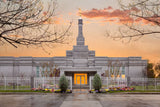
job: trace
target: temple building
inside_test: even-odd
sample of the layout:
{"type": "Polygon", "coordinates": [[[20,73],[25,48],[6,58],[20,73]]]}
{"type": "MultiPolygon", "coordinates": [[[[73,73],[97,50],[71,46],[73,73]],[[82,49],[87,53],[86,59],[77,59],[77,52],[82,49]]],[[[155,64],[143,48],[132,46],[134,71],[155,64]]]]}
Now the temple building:
{"type": "Polygon", "coordinates": [[[111,57],[95,56],[95,51],[91,50],[89,50],[87,45],[85,45],[85,39],[83,35],[83,19],[79,18],[81,19],[78,19],[78,32],[77,43],[73,48],[72,50],[67,50],[66,52],[66,56],[62,57],[0,57],[0,76],[15,76],[13,77],[20,76],[31,76],[38,77],[55,76],[55,74],[51,76],[51,71],[55,72],[54,71],[56,68],[59,72],[59,76],[64,74],[68,76],[72,77],[72,84],[89,84],[89,79],[97,73],[102,77],[123,77],[121,78],[130,77],[144,77],[146,74],[147,60],[142,60],[142,58],[140,57],[111,57]]]}

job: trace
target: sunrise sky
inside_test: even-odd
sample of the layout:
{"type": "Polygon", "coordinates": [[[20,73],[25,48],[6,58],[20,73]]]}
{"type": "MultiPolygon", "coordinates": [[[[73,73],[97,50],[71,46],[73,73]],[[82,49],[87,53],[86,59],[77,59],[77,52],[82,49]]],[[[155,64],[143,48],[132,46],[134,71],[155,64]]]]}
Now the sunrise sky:
{"type": "MultiPolygon", "coordinates": [[[[142,56],[143,59],[148,59],[153,62],[160,60],[160,49],[159,47],[160,43],[160,39],[157,39],[156,36],[145,36],[137,41],[132,41],[129,43],[122,43],[122,41],[116,41],[111,38],[107,38],[106,32],[110,32],[112,35],[117,34],[118,30],[119,27],[122,26],[122,22],[132,22],[132,19],[130,17],[126,16],[126,12],[123,11],[119,9],[119,6],[117,0],[58,0],[58,3],[56,13],[56,17],[55,21],[57,25],[65,28],[69,23],[70,21],[74,22],[70,30],[71,34],[71,35],[68,40],[70,44],[59,44],[55,45],[55,47],[48,49],[47,48],[47,52],[43,51],[42,49],[21,47],[17,48],[17,49],[9,45],[5,46],[1,46],[0,55],[1,56],[13,56],[17,57],[22,56],[45,57],[62,56],[66,56],[66,50],[72,50],[72,46],[76,44],[76,38],[78,34],[78,30],[77,21],[79,17],[79,13],[82,13],[81,14],[82,17],[84,22],[84,27],[83,32],[85,39],[85,44],[88,45],[89,49],[91,50],[95,50],[96,52],[96,56],[120,57],[137,56],[142,56]],[[81,8],[81,12],[78,11],[80,7],[81,8]],[[121,17],[124,16],[126,17],[121,17]]],[[[137,19],[137,22],[141,21],[145,24],[142,25],[145,26],[149,23],[142,20],[137,19]]],[[[137,11],[139,10],[133,9],[129,11],[137,11]]]]}

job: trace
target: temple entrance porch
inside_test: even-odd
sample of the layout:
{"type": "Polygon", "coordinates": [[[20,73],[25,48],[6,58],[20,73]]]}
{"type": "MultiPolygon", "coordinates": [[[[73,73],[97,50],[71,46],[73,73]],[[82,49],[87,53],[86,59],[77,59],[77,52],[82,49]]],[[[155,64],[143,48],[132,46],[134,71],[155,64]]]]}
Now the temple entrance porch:
{"type": "Polygon", "coordinates": [[[90,77],[95,75],[97,72],[95,71],[84,71],[82,72],[78,71],[80,72],[75,71],[77,72],[71,71],[66,71],[65,74],[67,76],[71,76],[72,78],[72,85],[73,89],[89,89],[90,81],[89,82],[90,77]]]}
{"type": "Polygon", "coordinates": [[[84,85],[88,83],[87,78],[87,73],[74,73],[74,85],[84,85]]]}

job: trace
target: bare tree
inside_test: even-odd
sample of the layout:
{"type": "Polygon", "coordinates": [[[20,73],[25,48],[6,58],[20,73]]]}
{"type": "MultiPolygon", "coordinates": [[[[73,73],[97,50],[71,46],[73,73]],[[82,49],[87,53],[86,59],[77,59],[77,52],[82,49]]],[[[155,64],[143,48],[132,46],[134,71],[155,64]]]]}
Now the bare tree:
{"type": "Polygon", "coordinates": [[[44,77],[59,77],[60,75],[60,70],[57,65],[53,64],[53,62],[47,62],[39,64],[41,65],[40,68],[41,66],[41,70],[40,73],[41,71],[41,76],[44,77]]]}
{"type": "Polygon", "coordinates": [[[125,25],[119,28],[119,33],[113,36],[109,35],[110,36],[115,39],[128,39],[129,41],[134,39],[135,40],[136,40],[147,35],[150,36],[157,37],[155,38],[160,38],[159,33],[160,35],[160,0],[125,0],[119,0],[119,5],[120,3],[121,9],[123,9],[125,11],[126,15],[127,19],[129,20],[128,22],[126,21],[122,24],[125,25]]]}
{"type": "Polygon", "coordinates": [[[39,0],[0,0],[0,41],[1,45],[5,44],[9,44],[8,43],[17,48],[19,46],[17,45],[32,46],[39,46],[48,45],[56,43],[63,43],[65,38],[67,35],[71,24],[64,30],[58,31],[57,32],[55,28],[55,23],[54,19],[56,14],[55,15],[56,4],[57,4],[56,0],[43,0],[45,1],[39,0]]]}
{"type": "Polygon", "coordinates": [[[117,61],[112,61],[110,60],[107,65],[107,70],[105,70],[105,71],[102,75],[102,76],[107,77],[120,77],[122,74],[122,70],[121,69],[123,66],[122,61],[121,63],[118,59],[117,61]]]}

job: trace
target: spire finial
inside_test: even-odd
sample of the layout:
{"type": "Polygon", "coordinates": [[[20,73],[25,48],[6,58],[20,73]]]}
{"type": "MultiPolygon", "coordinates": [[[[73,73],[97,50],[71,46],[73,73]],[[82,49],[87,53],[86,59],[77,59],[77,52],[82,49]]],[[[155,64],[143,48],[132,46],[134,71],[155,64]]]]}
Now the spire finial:
{"type": "Polygon", "coordinates": [[[79,28],[78,32],[77,43],[77,45],[79,45],[83,46],[84,44],[84,40],[85,40],[83,36],[83,19],[78,19],[78,30],[79,28]]]}
{"type": "Polygon", "coordinates": [[[81,19],[82,19],[81,16],[82,16],[81,13],[82,11],[80,7],[79,9],[79,13],[78,11],[80,18],[81,19]]]}

